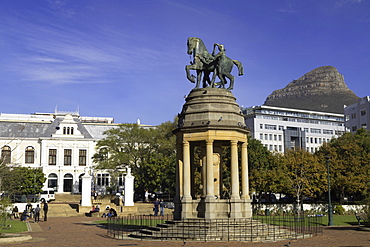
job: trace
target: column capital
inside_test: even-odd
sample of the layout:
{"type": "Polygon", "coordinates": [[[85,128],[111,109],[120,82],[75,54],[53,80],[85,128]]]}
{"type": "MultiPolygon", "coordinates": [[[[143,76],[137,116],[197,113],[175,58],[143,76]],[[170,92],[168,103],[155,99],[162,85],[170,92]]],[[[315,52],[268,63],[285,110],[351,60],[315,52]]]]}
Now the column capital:
{"type": "Polygon", "coordinates": [[[237,140],[230,140],[231,145],[235,145],[239,143],[238,142],[237,140]]]}
{"type": "Polygon", "coordinates": [[[212,139],[207,139],[205,140],[206,144],[210,145],[213,144],[214,140],[212,139]]]}

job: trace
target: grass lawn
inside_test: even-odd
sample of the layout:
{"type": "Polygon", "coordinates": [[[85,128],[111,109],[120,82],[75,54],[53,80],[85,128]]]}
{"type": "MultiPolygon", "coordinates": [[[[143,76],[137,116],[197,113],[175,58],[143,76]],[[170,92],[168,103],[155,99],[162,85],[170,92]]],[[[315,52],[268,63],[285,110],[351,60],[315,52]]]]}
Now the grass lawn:
{"type": "MultiPolygon", "coordinates": [[[[356,216],[354,215],[333,215],[333,222],[334,226],[345,226],[358,225],[358,221],[356,220],[356,216]]],[[[324,216],[322,220],[323,225],[327,226],[328,224],[328,216],[324,216]]],[[[362,220],[361,223],[362,224],[363,224],[362,220]]]]}
{"type": "Polygon", "coordinates": [[[6,222],[6,226],[5,228],[1,228],[0,226],[0,233],[13,233],[24,232],[28,230],[27,227],[26,223],[19,220],[7,220],[6,222]],[[12,227],[6,227],[10,225],[12,227]]]}
{"type": "MultiPolygon", "coordinates": [[[[292,218],[287,217],[286,219],[282,216],[267,217],[263,216],[254,216],[253,219],[259,220],[265,223],[269,224],[286,225],[290,225],[295,224],[292,222],[292,218]]],[[[349,226],[358,225],[358,221],[356,219],[355,215],[333,215],[333,222],[334,226],[349,226]]],[[[321,220],[321,223],[324,227],[328,225],[328,216],[324,216],[320,218],[311,218],[305,217],[305,221],[315,222],[316,220],[321,220]]],[[[360,224],[363,224],[362,220],[360,224]]],[[[319,223],[320,221],[317,221],[319,223]]]]}

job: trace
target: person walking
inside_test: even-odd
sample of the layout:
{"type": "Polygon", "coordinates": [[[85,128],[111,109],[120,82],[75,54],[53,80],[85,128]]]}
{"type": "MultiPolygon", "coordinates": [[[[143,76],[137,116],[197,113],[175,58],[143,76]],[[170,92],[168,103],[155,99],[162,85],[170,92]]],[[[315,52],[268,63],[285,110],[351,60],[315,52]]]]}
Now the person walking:
{"type": "Polygon", "coordinates": [[[164,202],[162,198],[160,201],[160,216],[164,216],[165,203],[164,202]]]}
{"type": "Polygon", "coordinates": [[[43,205],[44,217],[44,221],[47,221],[48,205],[46,201],[43,201],[43,205]]]}
{"type": "Polygon", "coordinates": [[[157,199],[153,202],[154,206],[153,210],[154,212],[154,216],[158,216],[159,208],[160,203],[158,198],[155,198],[157,199]]]}
{"type": "Polygon", "coordinates": [[[39,222],[40,220],[40,215],[41,207],[40,209],[39,205],[38,203],[35,209],[34,208],[35,216],[35,222],[39,222]]]}

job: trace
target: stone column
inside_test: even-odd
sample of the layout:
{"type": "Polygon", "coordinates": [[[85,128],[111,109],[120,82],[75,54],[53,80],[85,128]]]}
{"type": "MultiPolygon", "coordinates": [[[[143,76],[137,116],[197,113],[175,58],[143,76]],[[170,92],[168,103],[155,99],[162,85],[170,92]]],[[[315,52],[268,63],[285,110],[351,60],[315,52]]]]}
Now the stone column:
{"type": "Polygon", "coordinates": [[[91,177],[86,171],[85,173],[82,177],[82,189],[81,204],[82,208],[84,206],[92,206],[91,201],[91,177]]]}
{"type": "Polygon", "coordinates": [[[231,184],[231,198],[238,199],[240,198],[239,193],[239,181],[238,162],[238,158],[237,141],[235,140],[231,140],[231,184]]]}
{"type": "Polygon", "coordinates": [[[206,140],[206,187],[207,185],[206,192],[207,192],[205,200],[205,219],[216,219],[217,215],[216,208],[216,202],[214,192],[214,184],[213,155],[213,140],[206,140]]]}
{"type": "Polygon", "coordinates": [[[213,140],[206,140],[206,162],[207,160],[206,167],[206,188],[207,186],[206,192],[207,190],[206,198],[210,198],[214,199],[214,180],[213,161],[213,140]]]}
{"type": "Polygon", "coordinates": [[[234,219],[238,219],[242,217],[242,205],[239,193],[240,192],[239,187],[239,181],[238,160],[238,152],[237,145],[238,141],[234,140],[230,140],[231,148],[231,188],[230,209],[230,218],[234,219]]]}
{"type": "Polygon", "coordinates": [[[174,215],[174,219],[179,220],[181,219],[181,210],[182,212],[181,205],[181,200],[183,193],[183,151],[181,143],[177,143],[177,152],[176,157],[177,155],[176,174],[176,194],[174,200],[175,206],[174,215]]]}
{"type": "Polygon", "coordinates": [[[192,218],[193,216],[192,198],[191,195],[191,179],[190,168],[191,170],[190,163],[190,145],[188,141],[183,141],[183,195],[181,199],[181,218],[184,219],[192,218]]]}
{"type": "Polygon", "coordinates": [[[248,170],[248,157],[247,146],[247,142],[245,142],[242,144],[241,155],[241,173],[242,179],[241,177],[242,189],[242,193],[241,198],[244,199],[248,199],[250,198],[249,193],[249,182],[248,175],[249,177],[248,170]]]}
{"type": "Polygon", "coordinates": [[[191,198],[191,183],[190,164],[190,145],[188,141],[183,141],[183,198],[191,198]]]}

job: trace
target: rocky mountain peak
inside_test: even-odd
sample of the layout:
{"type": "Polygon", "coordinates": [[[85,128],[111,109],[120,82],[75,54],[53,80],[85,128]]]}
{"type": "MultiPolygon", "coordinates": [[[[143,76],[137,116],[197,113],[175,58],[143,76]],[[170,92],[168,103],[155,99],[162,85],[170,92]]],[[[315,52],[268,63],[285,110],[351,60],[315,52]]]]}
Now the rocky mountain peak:
{"type": "Polygon", "coordinates": [[[266,99],[264,105],[310,110],[338,113],[343,114],[343,105],[348,105],[356,102],[359,97],[356,95],[349,89],[344,81],[343,75],[339,73],[335,67],[331,66],[324,66],[315,69],[307,73],[298,79],[291,82],[284,88],[273,91],[266,99]]]}

